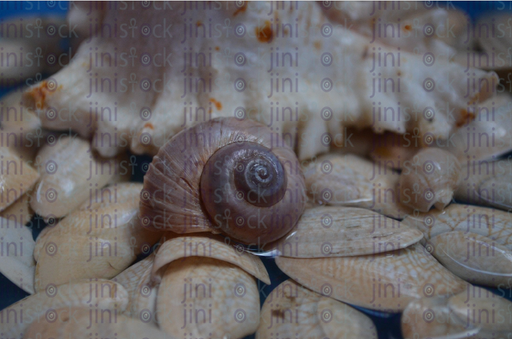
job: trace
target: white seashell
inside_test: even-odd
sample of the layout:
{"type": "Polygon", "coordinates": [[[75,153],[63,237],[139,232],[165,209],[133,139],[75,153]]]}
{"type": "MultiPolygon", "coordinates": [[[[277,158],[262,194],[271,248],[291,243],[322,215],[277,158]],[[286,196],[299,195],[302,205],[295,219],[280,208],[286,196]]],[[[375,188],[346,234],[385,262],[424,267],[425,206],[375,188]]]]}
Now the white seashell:
{"type": "MultiPolygon", "coordinates": [[[[33,132],[40,128],[41,128],[41,120],[32,109],[25,107],[22,101],[22,89],[17,89],[0,98],[0,110],[2,114],[0,122],[2,130],[0,133],[3,134],[6,141],[9,147],[20,147],[23,140],[23,136],[27,137],[27,133],[33,132]],[[13,136],[16,136],[16,142],[13,142],[13,136]],[[15,143],[19,145],[12,145],[15,143]]],[[[34,145],[31,145],[34,149],[38,149],[34,145]]],[[[27,145],[22,145],[26,148],[30,147],[27,145]]]]}
{"type": "Polygon", "coordinates": [[[400,195],[402,203],[422,212],[428,212],[432,206],[440,210],[444,209],[451,201],[453,197],[453,193],[457,188],[461,180],[460,173],[461,169],[460,164],[454,155],[444,150],[436,148],[427,148],[419,151],[413,158],[411,166],[405,165],[400,175],[399,184],[401,193],[400,195]]]}
{"type": "Polygon", "coordinates": [[[395,219],[401,220],[411,209],[400,204],[400,193],[396,186],[399,179],[399,174],[391,169],[361,158],[351,154],[342,155],[336,154],[328,154],[317,158],[316,162],[309,164],[304,170],[306,181],[307,193],[315,203],[339,206],[349,206],[366,208],[395,219]]]}
{"type": "Polygon", "coordinates": [[[33,239],[31,230],[23,225],[0,217],[0,255],[2,259],[0,262],[0,272],[16,285],[31,294],[34,293],[34,279],[35,263],[33,257],[35,243],[33,239]]]}
{"type": "Polygon", "coordinates": [[[227,262],[236,266],[264,282],[265,284],[270,285],[270,279],[267,270],[259,258],[247,252],[241,247],[230,246],[224,242],[222,237],[208,234],[201,234],[196,236],[177,237],[166,241],[159,247],[152,270],[152,281],[159,283],[166,269],[165,265],[182,258],[194,256],[217,259],[221,261],[227,262]]]}
{"type": "Polygon", "coordinates": [[[167,266],[158,290],[157,303],[157,318],[160,328],[172,336],[181,337],[183,333],[187,333],[193,338],[224,338],[228,337],[241,338],[255,332],[259,324],[260,314],[260,305],[258,289],[253,277],[235,265],[219,260],[210,257],[184,257],[180,260],[171,262],[167,266]]]}
{"type": "Polygon", "coordinates": [[[498,244],[505,246],[508,250],[512,250],[512,228],[510,228],[511,218],[509,213],[491,208],[459,204],[452,204],[443,211],[433,210],[426,213],[421,213],[407,216],[401,223],[418,229],[424,233],[424,237],[428,240],[442,233],[453,231],[472,232],[488,238],[494,241],[498,244]]]}
{"type": "Polygon", "coordinates": [[[125,289],[121,285],[111,281],[96,279],[58,286],[52,285],[48,286],[46,290],[37,293],[27,297],[8,307],[0,311],[0,333],[3,333],[5,338],[21,338],[30,325],[39,317],[42,316],[48,321],[56,320],[57,314],[55,310],[60,308],[79,307],[85,308],[90,312],[104,312],[120,314],[124,311],[128,302],[128,295],[125,289]]]}
{"type": "Polygon", "coordinates": [[[102,159],[92,155],[89,142],[75,137],[62,136],[58,138],[54,137],[52,143],[45,144],[38,154],[38,168],[41,178],[34,190],[31,206],[35,212],[46,218],[60,218],[66,215],[80,205],[88,198],[92,199],[93,195],[97,194],[98,190],[108,184],[124,180],[128,178],[130,174],[126,167],[127,163],[123,166],[120,165],[124,158],[120,156],[115,159],[102,159]]]}
{"type": "MultiPolygon", "coordinates": [[[[484,100],[492,95],[498,80],[496,74],[476,69],[469,70],[477,82],[487,84],[476,89],[466,87],[465,67],[441,58],[435,59],[435,67],[423,62],[423,56],[403,50],[397,56],[397,48],[374,42],[369,38],[349,30],[341,25],[330,23],[318,3],[300,3],[293,9],[279,12],[280,22],[294,22],[298,30],[308,33],[293,39],[281,39],[274,35],[265,37],[261,32],[272,29],[266,22],[272,3],[263,1],[260,5],[241,11],[233,4],[215,11],[196,11],[194,20],[200,23],[224,24],[228,18],[233,25],[232,35],[224,39],[212,39],[206,36],[183,40],[179,45],[174,37],[183,35],[184,19],[180,14],[188,9],[181,3],[175,4],[169,13],[137,5],[120,12],[106,6],[101,16],[95,11],[91,18],[97,18],[100,26],[129,24],[135,15],[142,22],[159,22],[165,19],[173,23],[168,36],[157,39],[153,34],[145,35],[146,30],[138,30],[126,39],[96,37],[86,40],[70,64],[49,80],[42,81],[27,90],[25,99],[34,107],[38,105],[43,109],[53,108],[61,115],[66,116],[75,109],[78,121],[67,122],[68,127],[87,137],[93,134],[93,145],[104,156],[112,156],[119,153],[124,146],[108,141],[114,135],[129,139],[129,146],[134,153],[155,153],[169,137],[176,133],[184,126],[221,116],[233,116],[234,112],[246,117],[272,124],[277,133],[289,133],[288,139],[300,159],[308,159],[325,150],[329,142],[329,137],[316,138],[312,147],[310,138],[300,139],[311,126],[321,126],[314,131],[329,131],[338,133],[345,127],[371,127],[377,132],[388,130],[399,133],[412,132],[416,125],[394,117],[373,117],[374,102],[381,102],[384,107],[417,107],[421,111],[437,102],[454,107],[454,121],[458,120],[468,103],[484,100]],[[168,61],[184,67],[155,67],[151,58],[137,59],[132,67],[100,67],[90,60],[90,48],[98,48],[98,54],[118,55],[134,51],[139,55],[165,53],[162,48],[191,48],[198,51],[199,46],[204,50],[239,51],[244,54],[238,59],[244,66],[232,62],[234,54],[211,65],[188,65],[179,54],[173,52],[168,61]],[[262,68],[269,71],[271,58],[261,59],[261,65],[250,64],[248,56],[254,53],[269,53],[278,47],[291,53],[300,52],[301,60],[292,67],[284,67],[278,71],[281,79],[295,79],[297,74],[303,75],[291,91],[277,91],[269,85],[275,80],[271,72],[261,73],[262,68]],[[93,80],[112,79],[134,79],[133,92],[108,92],[89,87],[88,74],[100,74],[93,80]],[[210,72],[205,82],[218,84],[208,92],[186,92],[169,90],[210,72]],[[372,95],[373,73],[400,84],[408,91],[381,91],[372,95]],[[374,47],[384,54],[392,52],[400,67],[373,66],[372,52],[374,47]],[[97,119],[90,107],[90,102],[98,102],[98,107],[117,107],[118,114],[115,119],[97,119]],[[276,102],[280,108],[290,108],[293,117],[283,119],[270,115],[270,104],[276,102]],[[189,107],[204,108],[205,115],[182,114],[184,108],[188,111],[189,107]],[[228,79],[221,75],[236,69],[238,78],[228,79]],[[343,60],[342,67],[331,65],[332,60],[343,60]],[[250,90],[248,85],[243,79],[256,79],[250,90]],[[159,82],[165,78],[171,81],[165,84],[159,82]],[[328,113],[319,114],[324,106],[328,113]],[[312,95],[303,95],[303,89],[312,95]],[[242,40],[236,34],[245,35],[242,40]],[[447,78],[456,80],[448,83],[447,78]]],[[[446,136],[456,124],[446,117],[421,124],[435,125],[436,136],[446,136]]],[[[437,22],[441,16],[428,10],[422,20],[437,22]]],[[[49,129],[62,122],[43,121],[43,125],[49,129]]],[[[437,39],[422,39],[412,38],[416,41],[430,42],[437,39]]],[[[429,134],[419,134],[421,138],[431,139],[429,134]]]]}
{"type": "Polygon", "coordinates": [[[24,194],[7,208],[0,212],[0,217],[19,224],[26,225],[32,218],[34,213],[32,209],[30,208],[31,194],[32,191],[29,191],[24,194]]]}
{"type": "Polygon", "coordinates": [[[279,255],[290,257],[304,258],[352,256],[381,253],[407,247],[423,239],[422,232],[404,225],[399,221],[391,219],[369,210],[360,208],[324,206],[305,210],[297,225],[288,235],[269,245],[265,249],[271,251],[278,251],[279,255]]]}
{"type": "Polygon", "coordinates": [[[445,295],[451,295],[461,292],[465,287],[465,283],[442,266],[432,257],[424,247],[418,243],[407,248],[396,251],[364,256],[304,259],[300,258],[276,257],[276,263],[281,270],[296,281],[321,294],[344,302],[372,309],[388,312],[398,312],[404,310],[408,303],[417,298],[445,295]]]}
{"type": "Polygon", "coordinates": [[[324,297],[301,286],[289,279],[277,286],[268,296],[261,310],[261,319],[256,335],[256,339],[279,338],[295,338],[298,333],[304,338],[377,338],[377,332],[374,324],[367,316],[351,307],[333,299],[324,297]]]}
{"type": "Polygon", "coordinates": [[[1,170],[0,173],[0,211],[2,211],[19,199],[24,194],[31,189],[40,177],[36,170],[33,169],[30,165],[17,155],[10,148],[4,147],[0,147],[1,170]]]}
{"type": "Polygon", "coordinates": [[[138,320],[131,318],[124,314],[111,314],[104,311],[98,314],[92,314],[88,309],[80,308],[62,308],[55,310],[56,315],[55,320],[51,322],[47,320],[42,316],[33,323],[27,330],[22,339],[81,339],[102,338],[137,339],[145,338],[148,339],[172,339],[174,338],[150,325],[138,320]]]}
{"type": "Polygon", "coordinates": [[[430,239],[427,248],[432,248],[431,253],[448,269],[453,273],[467,281],[476,284],[480,284],[497,287],[506,285],[512,276],[512,251],[487,237],[475,233],[462,231],[453,231],[439,234],[430,239]]]}
{"type": "Polygon", "coordinates": [[[92,202],[87,201],[56,225],[41,233],[37,240],[34,255],[36,261],[35,286],[38,291],[43,289],[50,284],[56,285],[87,278],[113,278],[131,264],[139,253],[149,253],[151,246],[157,242],[161,235],[156,232],[150,232],[141,226],[138,214],[140,195],[142,184],[138,183],[113,184],[101,190],[92,202]]]}
{"type": "Polygon", "coordinates": [[[148,324],[148,314],[151,321],[156,327],[156,319],[154,315],[156,314],[156,299],[159,285],[151,282],[151,272],[154,262],[154,253],[151,255],[126,269],[115,277],[112,280],[117,282],[124,286],[129,295],[129,302],[126,310],[124,314],[133,318],[141,319],[148,324]]]}

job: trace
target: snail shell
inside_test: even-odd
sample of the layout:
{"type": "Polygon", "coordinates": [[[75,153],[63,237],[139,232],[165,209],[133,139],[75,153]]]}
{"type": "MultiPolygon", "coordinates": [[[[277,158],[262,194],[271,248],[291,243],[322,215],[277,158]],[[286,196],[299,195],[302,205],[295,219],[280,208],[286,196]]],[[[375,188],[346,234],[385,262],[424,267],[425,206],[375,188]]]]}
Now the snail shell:
{"type": "Polygon", "coordinates": [[[162,147],[154,158],[144,178],[144,188],[141,193],[141,201],[140,208],[142,225],[151,229],[162,230],[170,230],[177,233],[186,233],[206,231],[225,234],[242,243],[260,245],[280,238],[294,227],[303,211],[305,203],[304,178],[295,154],[291,148],[284,143],[281,137],[262,124],[249,120],[239,120],[235,118],[220,118],[196,125],[175,135],[169,142],[162,147]]]}

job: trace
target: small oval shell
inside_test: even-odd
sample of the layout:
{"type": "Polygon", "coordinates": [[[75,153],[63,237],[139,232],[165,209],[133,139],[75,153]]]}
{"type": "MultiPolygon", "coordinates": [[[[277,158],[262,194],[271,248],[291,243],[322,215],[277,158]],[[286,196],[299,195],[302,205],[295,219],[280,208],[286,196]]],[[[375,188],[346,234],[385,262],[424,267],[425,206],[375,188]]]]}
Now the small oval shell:
{"type": "Polygon", "coordinates": [[[41,178],[34,190],[31,206],[36,213],[46,218],[60,218],[66,215],[80,205],[88,198],[93,199],[92,196],[96,195],[99,190],[108,184],[128,179],[130,174],[126,168],[120,166],[123,156],[112,159],[104,159],[92,155],[89,142],[79,138],[66,136],[53,139],[55,144],[45,144],[38,153],[38,168],[41,178]]]}
{"type": "Polygon", "coordinates": [[[281,270],[296,281],[321,294],[348,303],[372,309],[388,312],[397,312],[402,311],[412,299],[430,296],[456,294],[465,289],[465,283],[442,266],[419,243],[404,249],[373,255],[353,257],[318,258],[311,259],[276,257],[276,263],[281,270]]]}
{"type": "Polygon", "coordinates": [[[29,228],[17,223],[0,218],[0,236],[2,247],[0,265],[0,272],[12,282],[30,294],[34,293],[34,279],[35,263],[33,256],[35,243],[32,237],[32,232],[29,228]]]}
{"type": "Polygon", "coordinates": [[[366,208],[395,219],[403,219],[406,214],[410,212],[410,208],[400,204],[400,194],[396,187],[400,174],[384,166],[380,167],[375,163],[351,154],[342,155],[336,154],[328,154],[317,158],[316,162],[309,164],[304,170],[307,192],[309,196],[315,203],[339,206],[349,206],[366,208]]]}
{"type": "Polygon", "coordinates": [[[437,209],[443,210],[451,201],[454,192],[457,188],[460,181],[461,166],[455,156],[448,152],[440,149],[430,148],[419,151],[413,158],[413,161],[410,166],[405,165],[400,177],[399,182],[402,198],[401,202],[413,208],[426,213],[433,205],[437,209]]]}
{"type": "Polygon", "coordinates": [[[179,337],[184,333],[188,333],[194,338],[224,338],[228,336],[235,338],[241,338],[255,332],[259,324],[260,312],[260,305],[258,289],[254,278],[250,275],[232,264],[211,258],[197,257],[188,257],[181,260],[172,262],[167,266],[158,291],[157,302],[157,316],[159,327],[172,336],[179,337]]]}
{"type": "Polygon", "coordinates": [[[467,281],[477,284],[481,284],[495,287],[502,286],[506,286],[512,277],[512,252],[504,246],[499,244],[487,237],[472,232],[454,231],[440,234],[430,239],[427,248],[431,245],[433,255],[448,269],[453,273],[467,281]]]}
{"type": "Polygon", "coordinates": [[[377,338],[377,332],[374,324],[366,315],[345,304],[330,298],[324,297],[301,286],[290,279],[280,284],[269,294],[262,307],[260,324],[256,335],[256,339],[264,339],[276,337],[287,338],[295,338],[297,333],[306,334],[308,338],[377,338]]]}
{"type": "Polygon", "coordinates": [[[56,315],[55,310],[64,307],[84,307],[90,312],[110,310],[121,313],[125,310],[128,302],[128,296],[127,292],[121,285],[111,281],[96,279],[58,286],[53,285],[44,290],[23,299],[3,310],[2,313],[4,317],[0,319],[0,332],[7,338],[21,338],[27,329],[39,316],[43,316],[50,321],[54,319],[56,315]]]}
{"type": "Polygon", "coordinates": [[[391,219],[367,209],[347,207],[323,206],[307,209],[300,219],[297,225],[288,235],[264,248],[270,251],[278,251],[279,255],[284,256],[302,258],[352,256],[381,253],[407,247],[423,239],[423,234],[417,230],[404,225],[399,221],[391,219]]]}
{"type": "Polygon", "coordinates": [[[95,336],[98,338],[121,338],[126,339],[130,338],[163,339],[174,339],[171,336],[149,324],[139,320],[133,319],[124,314],[102,311],[97,315],[91,314],[89,309],[85,308],[61,308],[54,311],[56,315],[55,320],[49,321],[43,316],[39,317],[28,329],[22,339],[90,339],[95,336]]]}
{"type": "Polygon", "coordinates": [[[98,192],[98,201],[86,202],[55,226],[40,234],[37,240],[34,256],[37,261],[35,283],[37,291],[43,289],[49,284],[57,285],[86,278],[112,278],[126,268],[135,260],[137,255],[144,252],[148,253],[161,236],[157,233],[148,231],[139,225],[138,211],[140,192],[142,185],[138,183],[123,183],[107,187],[98,192]]]}

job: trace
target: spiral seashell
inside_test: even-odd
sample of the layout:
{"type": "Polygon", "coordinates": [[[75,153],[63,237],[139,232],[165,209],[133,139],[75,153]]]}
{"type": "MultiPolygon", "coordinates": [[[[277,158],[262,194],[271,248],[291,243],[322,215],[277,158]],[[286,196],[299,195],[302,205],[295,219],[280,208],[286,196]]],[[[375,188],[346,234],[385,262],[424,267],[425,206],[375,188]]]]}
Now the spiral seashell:
{"type": "Polygon", "coordinates": [[[159,230],[170,230],[177,233],[185,233],[209,231],[215,233],[221,232],[243,243],[250,244],[261,244],[275,240],[281,237],[294,227],[303,211],[305,203],[304,178],[293,150],[285,144],[282,139],[265,126],[253,121],[233,118],[219,118],[200,124],[179,133],[163,146],[154,158],[144,179],[144,188],[141,193],[141,222],[143,226],[159,230]]]}

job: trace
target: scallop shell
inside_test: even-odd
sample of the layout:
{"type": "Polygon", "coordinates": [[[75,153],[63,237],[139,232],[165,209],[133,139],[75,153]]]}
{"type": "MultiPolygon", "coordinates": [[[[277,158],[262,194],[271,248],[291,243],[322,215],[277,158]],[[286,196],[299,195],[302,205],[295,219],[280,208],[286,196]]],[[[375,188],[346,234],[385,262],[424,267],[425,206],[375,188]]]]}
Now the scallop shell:
{"type": "Polygon", "coordinates": [[[344,155],[328,154],[317,158],[316,162],[310,164],[304,170],[308,196],[319,204],[360,207],[369,209],[392,218],[401,220],[411,209],[400,204],[400,195],[396,186],[399,178],[399,174],[388,168],[351,154],[344,155]]]}
{"type": "Polygon", "coordinates": [[[255,339],[278,338],[295,338],[298,332],[304,338],[377,338],[377,332],[374,324],[366,315],[345,304],[330,298],[324,297],[301,286],[290,279],[280,284],[269,294],[262,307],[260,324],[255,339]]]}
{"type": "Polygon", "coordinates": [[[137,255],[144,252],[149,253],[151,246],[158,241],[160,234],[148,231],[139,225],[138,207],[142,185],[138,183],[113,184],[101,190],[92,202],[87,201],[56,225],[50,228],[38,237],[34,257],[37,261],[35,278],[36,290],[41,290],[50,284],[57,285],[86,278],[112,278],[129,266],[135,260],[137,255]]]}
{"type": "Polygon", "coordinates": [[[391,219],[369,210],[360,208],[327,206],[308,208],[300,218],[297,225],[288,235],[269,245],[265,249],[271,251],[277,251],[282,256],[302,258],[354,256],[379,253],[407,247],[423,239],[422,233],[413,228],[403,225],[399,221],[391,219]]]}
{"type": "Polygon", "coordinates": [[[96,279],[58,286],[52,285],[48,286],[45,290],[29,296],[6,308],[0,312],[4,316],[0,318],[0,332],[7,338],[21,338],[30,326],[38,317],[43,316],[49,322],[56,320],[57,314],[55,310],[60,308],[79,307],[85,308],[90,312],[106,311],[119,314],[123,312],[128,302],[128,295],[125,289],[121,285],[111,281],[96,279]]]}
{"type": "Polygon", "coordinates": [[[31,229],[20,224],[0,217],[0,255],[2,259],[0,262],[0,272],[16,285],[31,294],[34,293],[34,279],[35,263],[33,257],[35,243],[33,239],[31,229]]]}
{"type": "Polygon", "coordinates": [[[439,234],[429,240],[429,245],[432,249],[432,254],[448,269],[453,273],[467,281],[476,284],[480,284],[497,287],[506,285],[512,276],[512,251],[487,237],[471,232],[454,231],[439,234]]]}
{"type": "Polygon", "coordinates": [[[91,314],[89,309],[79,308],[62,308],[55,310],[56,318],[53,322],[48,321],[42,316],[33,323],[24,334],[23,339],[89,339],[95,336],[98,338],[113,338],[134,339],[138,338],[155,339],[171,339],[175,338],[154,327],[139,320],[131,318],[124,314],[108,313],[104,310],[99,314],[91,314]]]}
{"type": "Polygon", "coordinates": [[[442,266],[432,257],[424,247],[418,243],[407,248],[396,251],[364,256],[304,259],[300,258],[276,257],[276,263],[283,272],[301,284],[323,295],[345,302],[367,308],[388,312],[399,312],[404,310],[408,303],[417,298],[441,295],[451,295],[461,292],[465,287],[465,283],[442,266]]]}
{"type": "Polygon", "coordinates": [[[34,190],[31,206],[36,213],[46,218],[60,218],[66,215],[80,205],[88,198],[98,193],[99,190],[108,184],[124,180],[129,178],[128,164],[124,157],[120,156],[114,159],[103,159],[92,155],[89,142],[76,137],[63,136],[51,139],[52,143],[45,144],[38,154],[38,170],[41,176],[40,180],[34,190]]]}

